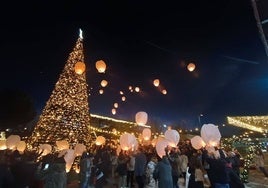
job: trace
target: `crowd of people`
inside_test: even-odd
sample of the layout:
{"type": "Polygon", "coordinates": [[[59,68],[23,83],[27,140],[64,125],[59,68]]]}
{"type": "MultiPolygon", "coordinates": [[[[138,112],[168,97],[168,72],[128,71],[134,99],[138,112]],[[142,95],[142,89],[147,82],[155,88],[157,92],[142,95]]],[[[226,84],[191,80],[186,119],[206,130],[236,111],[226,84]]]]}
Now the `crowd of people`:
{"type": "MultiPolygon", "coordinates": [[[[243,188],[244,184],[240,178],[241,157],[237,150],[218,148],[213,148],[213,150],[204,149],[196,150],[191,146],[190,142],[181,142],[176,148],[168,147],[165,150],[165,155],[160,158],[152,145],[140,146],[134,151],[119,151],[115,148],[108,145],[91,147],[79,157],[79,172],[77,175],[79,184],[79,188],[101,188],[105,187],[126,188],[138,187],[139,188],[179,188],[179,177],[187,188],[202,188],[206,185],[212,188],[243,188]]],[[[18,151],[2,150],[0,153],[0,188],[4,187],[27,188],[66,188],[68,184],[68,174],[66,171],[66,163],[63,155],[59,156],[59,153],[50,154],[43,156],[37,153],[26,151],[21,155],[18,151]]],[[[257,149],[254,160],[257,168],[263,173],[266,178],[268,174],[264,166],[264,157],[261,150],[257,149]]]]}

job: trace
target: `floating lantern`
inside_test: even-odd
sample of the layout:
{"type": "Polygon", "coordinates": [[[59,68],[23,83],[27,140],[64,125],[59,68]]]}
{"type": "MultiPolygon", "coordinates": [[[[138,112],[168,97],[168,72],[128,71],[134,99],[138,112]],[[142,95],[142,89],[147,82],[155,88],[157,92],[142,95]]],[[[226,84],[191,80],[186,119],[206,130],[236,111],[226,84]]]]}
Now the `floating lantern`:
{"type": "Polygon", "coordinates": [[[120,146],[122,150],[128,150],[134,148],[137,144],[136,138],[134,137],[135,136],[129,133],[125,133],[121,135],[120,138],[120,146]]]}
{"type": "Polygon", "coordinates": [[[156,150],[159,157],[161,158],[166,155],[166,153],[165,148],[168,147],[169,143],[169,141],[165,139],[163,139],[159,141],[156,143],[156,150]]]}
{"type": "Polygon", "coordinates": [[[137,124],[140,125],[145,125],[147,123],[148,117],[147,113],[142,111],[141,111],[137,113],[136,112],[135,119],[137,124]]]}
{"type": "Polygon", "coordinates": [[[133,89],[132,86],[129,86],[129,90],[132,90],[133,89]]]}
{"type": "Polygon", "coordinates": [[[157,87],[158,87],[160,83],[159,79],[155,79],[153,82],[154,86],[157,87]]]}
{"type": "Polygon", "coordinates": [[[200,136],[193,136],[195,137],[191,138],[191,144],[194,149],[198,150],[206,146],[206,144],[200,136]]]}
{"type": "Polygon", "coordinates": [[[124,97],[123,95],[121,99],[123,100],[121,101],[123,101],[127,100],[126,99],[125,95],[124,97]]]}
{"type": "Polygon", "coordinates": [[[123,91],[118,92],[121,94],[119,95],[123,95],[124,94],[123,91]]]}
{"type": "Polygon", "coordinates": [[[103,87],[106,87],[108,83],[106,80],[102,80],[101,83],[102,88],[103,87]]]}
{"type": "Polygon", "coordinates": [[[139,87],[135,87],[135,90],[136,92],[140,92],[140,88],[139,87]]]}
{"type": "Polygon", "coordinates": [[[58,150],[61,151],[62,150],[69,149],[69,145],[68,141],[64,140],[59,140],[61,141],[56,141],[56,145],[58,150]]]}
{"type": "Polygon", "coordinates": [[[69,172],[71,168],[75,158],[75,151],[72,149],[68,149],[65,155],[64,154],[64,159],[66,163],[66,172],[69,172]]]}
{"type": "Polygon", "coordinates": [[[0,140],[0,150],[4,150],[7,149],[6,140],[0,140]]]}
{"type": "Polygon", "coordinates": [[[144,129],[143,130],[142,135],[144,140],[147,140],[145,141],[150,140],[151,136],[151,129],[147,128],[146,128],[144,129]]]}
{"type": "Polygon", "coordinates": [[[101,145],[105,144],[106,139],[102,136],[98,136],[96,139],[95,143],[97,144],[95,145],[101,145]]]}
{"type": "Polygon", "coordinates": [[[26,148],[26,142],[24,141],[20,141],[17,145],[17,150],[20,151],[18,152],[22,154],[26,148]]]}
{"type": "Polygon", "coordinates": [[[6,144],[7,148],[12,150],[16,148],[17,144],[21,141],[21,139],[19,135],[10,135],[6,140],[6,144]]]}
{"type": "Polygon", "coordinates": [[[79,143],[75,145],[74,152],[76,156],[82,156],[82,154],[85,150],[86,152],[86,146],[83,144],[79,143]]]}
{"type": "Polygon", "coordinates": [[[180,137],[179,133],[175,130],[167,130],[164,135],[165,135],[165,139],[169,140],[170,142],[170,146],[172,147],[176,147],[179,142],[180,138],[180,137]]]}
{"type": "Polygon", "coordinates": [[[204,124],[201,129],[201,136],[205,143],[212,146],[215,146],[219,144],[221,138],[221,134],[218,128],[218,127],[213,124],[204,124]]]}
{"type": "Polygon", "coordinates": [[[167,90],[165,89],[163,89],[162,92],[162,94],[166,95],[167,94],[167,90]]]}
{"type": "Polygon", "coordinates": [[[195,65],[194,63],[190,63],[187,65],[187,69],[191,72],[194,71],[196,66],[195,65]]]}
{"type": "Polygon", "coordinates": [[[103,94],[104,92],[103,88],[102,90],[101,88],[99,91],[99,94],[103,94]]]}
{"type": "Polygon", "coordinates": [[[114,103],[114,108],[118,108],[118,103],[114,103]]]}
{"type": "Polygon", "coordinates": [[[44,144],[40,145],[39,149],[40,147],[39,153],[43,152],[42,153],[41,155],[44,156],[50,153],[51,153],[52,149],[52,146],[48,144],[44,144]]]}
{"type": "Polygon", "coordinates": [[[83,74],[86,68],[86,67],[85,63],[81,62],[77,62],[75,65],[74,69],[76,73],[80,75],[83,74]]]}
{"type": "Polygon", "coordinates": [[[116,109],[113,108],[111,112],[112,112],[113,115],[117,114],[116,113],[116,109]]]}
{"type": "Polygon", "coordinates": [[[97,69],[99,73],[105,73],[106,67],[106,65],[104,61],[103,60],[99,60],[98,62],[97,60],[95,67],[96,65],[96,69],[97,69]]]}

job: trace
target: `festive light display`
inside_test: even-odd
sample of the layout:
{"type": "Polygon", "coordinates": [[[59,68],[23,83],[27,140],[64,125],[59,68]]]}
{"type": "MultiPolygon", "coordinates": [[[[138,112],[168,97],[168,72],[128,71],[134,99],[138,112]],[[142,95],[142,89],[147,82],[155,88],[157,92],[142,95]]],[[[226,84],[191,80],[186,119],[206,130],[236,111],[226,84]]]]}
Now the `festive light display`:
{"type": "Polygon", "coordinates": [[[228,116],[227,119],[228,123],[236,126],[239,127],[247,129],[258,132],[264,132],[265,128],[267,131],[268,120],[268,116],[242,116],[232,117],[228,116]]]}
{"type": "Polygon", "coordinates": [[[190,63],[187,65],[187,69],[191,72],[194,71],[196,66],[195,65],[194,63],[190,63]]]}
{"type": "Polygon", "coordinates": [[[67,140],[72,149],[77,143],[82,143],[86,145],[90,142],[89,126],[90,122],[89,112],[87,86],[85,74],[77,74],[74,69],[74,66],[79,62],[84,62],[83,46],[81,37],[79,37],[72,52],[70,53],[64,68],[46,105],[41,114],[32,134],[28,139],[27,144],[27,148],[30,150],[37,150],[40,144],[49,144],[55,147],[56,141],[63,140],[67,140]]]}

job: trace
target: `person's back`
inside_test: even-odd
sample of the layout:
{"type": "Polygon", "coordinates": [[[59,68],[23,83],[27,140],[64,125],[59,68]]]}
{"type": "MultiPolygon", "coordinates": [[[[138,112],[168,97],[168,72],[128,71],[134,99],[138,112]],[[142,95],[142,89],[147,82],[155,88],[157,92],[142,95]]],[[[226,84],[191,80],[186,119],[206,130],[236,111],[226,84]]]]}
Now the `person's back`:
{"type": "Polygon", "coordinates": [[[158,182],[158,187],[161,188],[171,188],[173,187],[172,174],[172,168],[168,159],[166,156],[163,156],[162,160],[158,162],[158,163],[155,170],[154,177],[155,178],[157,178],[158,182]]]}

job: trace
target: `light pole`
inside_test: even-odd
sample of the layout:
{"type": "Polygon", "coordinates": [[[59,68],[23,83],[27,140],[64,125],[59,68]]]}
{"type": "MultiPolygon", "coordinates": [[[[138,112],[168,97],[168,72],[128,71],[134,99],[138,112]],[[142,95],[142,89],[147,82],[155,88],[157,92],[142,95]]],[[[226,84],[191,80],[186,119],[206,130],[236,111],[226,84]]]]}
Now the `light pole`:
{"type": "Polygon", "coordinates": [[[198,116],[198,120],[200,127],[202,126],[201,122],[201,118],[203,115],[204,114],[199,114],[198,116]]]}

